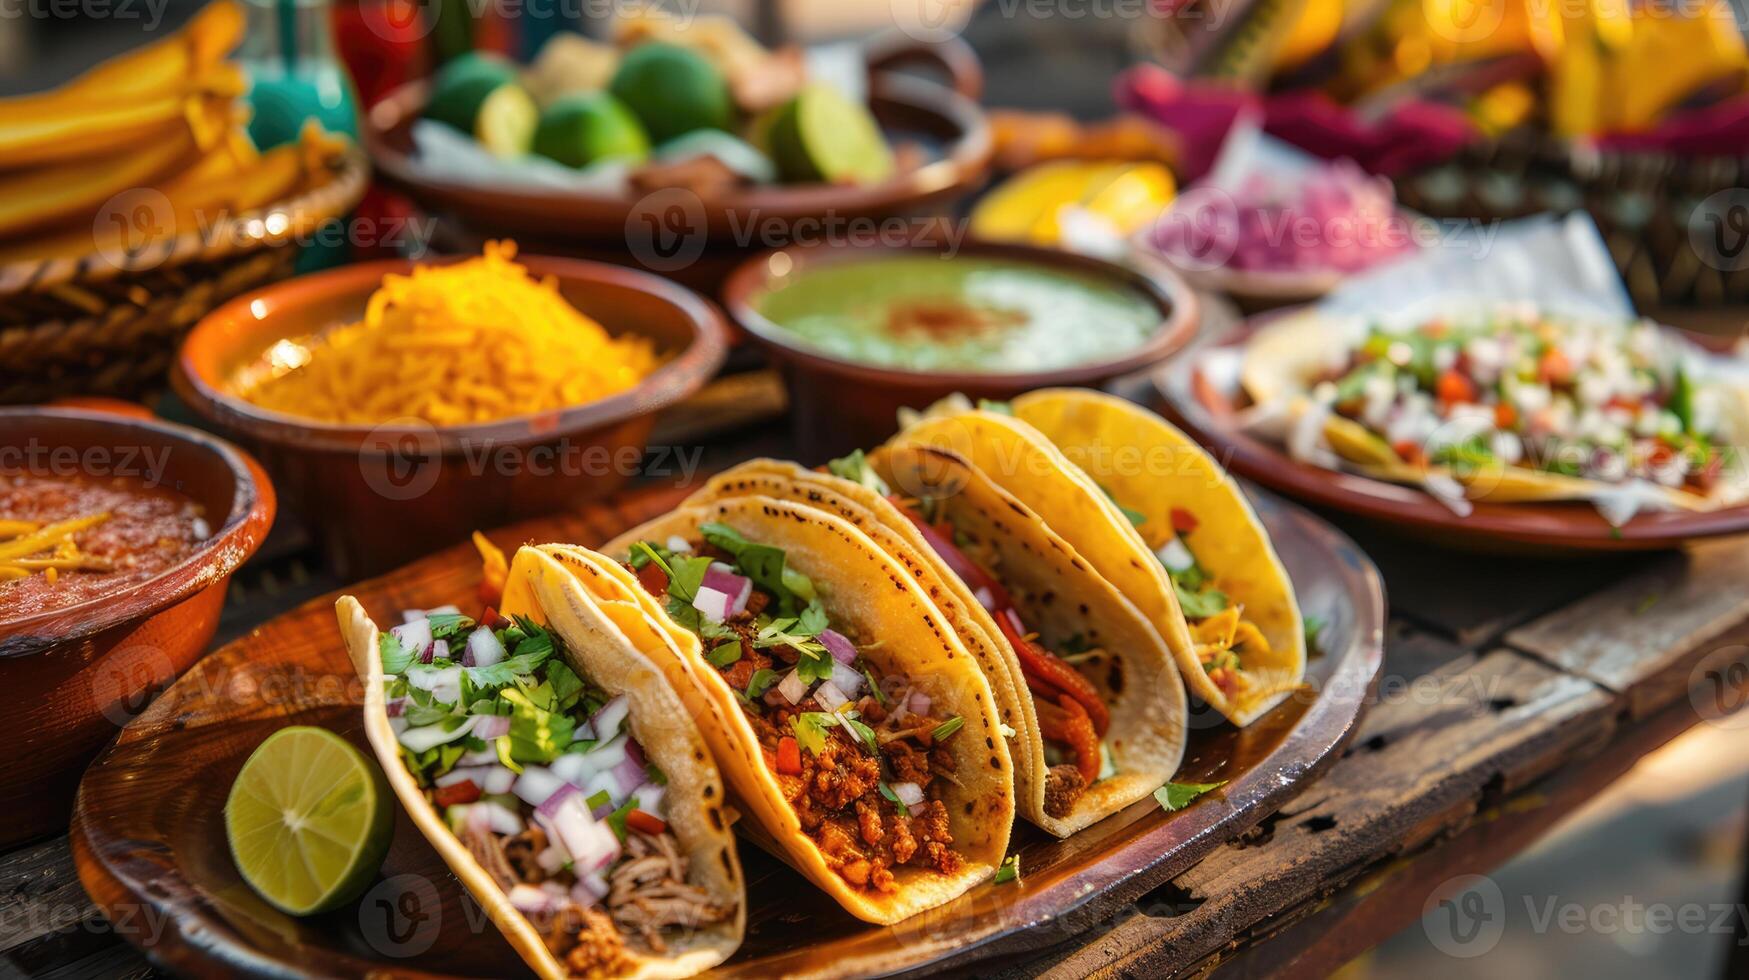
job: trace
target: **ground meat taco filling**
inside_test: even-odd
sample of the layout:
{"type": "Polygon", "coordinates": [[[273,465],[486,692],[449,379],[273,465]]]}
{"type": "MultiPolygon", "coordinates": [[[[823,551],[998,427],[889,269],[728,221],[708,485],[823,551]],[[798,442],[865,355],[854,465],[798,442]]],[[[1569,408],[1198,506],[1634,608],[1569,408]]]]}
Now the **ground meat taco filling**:
{"type": "Polygon", "coordinates": [[[1051,765],[1046,775],[1045,813],[1056,818],[1068,814],[1089,786],[1115,772],[1102,741],[1109,725],[1109,711],[1096,689],[1085,679],[1068,657],[1085,660],[1103,657],[1104,652],[1077,642],[1064,643],[1063,656],[1050,650],[1024,625],[1015,595],[998,577],[999,564],[994,549],[971,541],[957,532],[939,501],[926,498],[908,498],[893,494],[868,465],[861,451],[828,463],[828,470],[835,475],[858,482],[884,495],[916,528],[933,551],[942,559],[990,614],[1015,652],[1033,699],[1041,734],[1051,765]]]}
{"type": "Polygon", "coordinates": [[[452,830],[513,904],[540,932],[548,948],[572,975],[593,976],[624,972],[630,950],[662,955],[675,935],[728,920],[736,911],[687,881],[688,860],[664,818],[665,775],[646,759],[628,724],[629,702],[624,696],[610,696],[570,668],[560,638],[527,618],[505,619],[488,607],[478,622],[450,608],[403,614],[406,622],[381,637],[386,702],[403,761],[452,830]]]}
{"type": "Polygon", "coordinates": [[[956,784],[954,755],[943,746],[962,728],[963,718],[936,713],[931,696],[904,675],[885,672],[859,652],[870,647],[833,629],[812,581],[787,566],[782,549],[749,541],[727,525],[706,523],[697,541],[679,538],[634,544],[626,563],[649,593],[665,602],[669,617],[700,636],[706,659],[735,693],[759,741],[766,765],[830,868],[853,886],[880,894],[895,891],[895,870],[905,866],[952,875],[964,866],[951,834],[942,788],[956,784]]]}

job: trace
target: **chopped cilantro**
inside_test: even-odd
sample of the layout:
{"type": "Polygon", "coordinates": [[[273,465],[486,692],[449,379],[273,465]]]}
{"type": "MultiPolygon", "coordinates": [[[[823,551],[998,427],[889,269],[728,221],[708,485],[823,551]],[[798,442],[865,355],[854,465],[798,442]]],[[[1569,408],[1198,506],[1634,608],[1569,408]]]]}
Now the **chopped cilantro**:
{"type": "Polygon", "coordinates": [[[551,691],[556,710],[569,710],[583,696],[586,686],[584,682],[563,660],[553,659],[548,662],[545,669],[546,685],[551,691]]]}
{"type": "Polygon", "coordinates": [[[588,797],[585,802],[588,807],[592,811],[600,807],[611,803],[611,796],[607,790],[601,790],[596,793],[588,797]]]}
{"type": "Polygon", "coordinates": [[[563,753],[572,740],[575,723],[570,717],[564,714],[543,709],[519,689],[505,689],[500,696],[514,706],[508,737],[510,756],[520,762],[547,763],[563,753]]]}
{"type": "Polygon", "coordinates": [[[713,647],[706,655],[706,660],[714,666],[719,668],[728,667],[741,659],[741,645],[739,639],[728,639],[713,647]]]}
{"type": "Polygon", "coordinates": [[[860,448],[846,456],[827,462],[827,471],[834,475],[857,483],[883,496],[889,495],[890,489],[868,463],[866,456],[860,448]]]}
{"type": "Polygon", "coordinates": [[[448,639],[458,636],[472,628],[475,621],[469,617],[459,614],[442,613],[426,616],[434,639],[448,639]]]}
{"type": "Polygon", "coordinates": [[[865,667],[862,671],[872,695],[880,706],[885,707],[889,705],[889,699],[869,669],[865,667]]]}
{"type": "Polygon", "coordinates": [[[652,783],[663,786],[667,785],[668,779],[665,773],[653,763],[646,763],[645,767],[647,780],[652,783]]]}
{"type": "Polygon", "coordinates": [[[744,695],[750,700],[756,701],[764,695],[768,689],[781,678],[776,671],[766,668],[757,669],[750,679],[744,695]]]}
{"type": "Polygon", "coordinates": [[[1000,884],[1020,881],[1020,856],[1016,854],[1011,854],[1003,861],[993,878],[993,883],[1000,884]]]}
{"type": "Polygon", "coordinates": [[[896,794],[883,779],[878,785],[881,795],[890,801],[897,807],[901,814],[909,815],[909,808],[896,794]]]}
{"type": "Polygon", "coordinates": [[[1172,579],[1180,606],[1187,619],[1198,620],[1209,618],[1225,610],[1230,601],[1224,592],[1211,588],[1192,590],[1181,582],[1177,576],[1173,574],[1172,579]]]}
{"type": "Polygon", "coordinates": [[[977,410],[1010,416],[1015,415],[1009,402],[1004,401],[980,398],[976,404],[977,410]]]}
{"type": "Polygon", "coordinates": [[[632,797],[605,818],[618,839],[623,843],[627,838],[626,819],[632,810],[637,809],[639,801],[636,797],[632,797]]]}
{"type": "Polygon", "coordinates": [[[379,638],[379,654],[384,674],[397,675],[404,673],[416,660],[417,654],[406,647],[393,632],[382,632],[379,638]]]}
{"type": "Polygon", "coordinates": [[[855,717],[850,713],[843,713],[838,715],[841,722],[860,739],[872,755],[879,756],[879,742],[872,728],[855,717]]]}
{"type": "Polygon", "coordinates": [[[1319,644],[1321,634],[1327,624],[1321,617],[1313,616],[1306,616],[1303,620],[1303,627],[1305,642],[1308,651],[1317,652],[1321,651],[1319,644]]]}
{"type": "Polygon", "coordinates": [[[825,748],[827,735],[825,728],[837,723],[837,716],[822,712],[802,712],[792,717],[791,726],[797,740],[799,747],[815,755],[819,755],[825,748]]]}
{"type": "Polygon", "coordinates": [[[963,727],[964,721],[962,717],[956,715],[939,724],[931,733],[932,741],[942,741],[959,731],[963,727]]]}
{"type": "Polygon", "coordinates": [[[1210,783],[1180,783],[1170,782],[1154,792],[1155,798],[1166,811],[1171,812],[1183,809],[1202,796],[1226,784],[1226,780],[1210,783]]]}

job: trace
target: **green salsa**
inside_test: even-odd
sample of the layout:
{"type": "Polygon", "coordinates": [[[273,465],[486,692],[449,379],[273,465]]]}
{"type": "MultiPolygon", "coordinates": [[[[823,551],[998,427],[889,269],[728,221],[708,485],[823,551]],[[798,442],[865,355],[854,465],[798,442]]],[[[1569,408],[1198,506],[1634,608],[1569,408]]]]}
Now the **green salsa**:
{"type": "Polygon", "coordinates": [[[811,347],[837,358],[880,366],[923,371],[1017,373],[1056,369],[1118,358],[1146,344],[1158,328],[1162,315],[1148,296],[1136,288],[1096,276],[1029,263],[995,259],[918,256],[836,263],[798,270],[782,285],[754,301],[758,312],[811,347]]]}

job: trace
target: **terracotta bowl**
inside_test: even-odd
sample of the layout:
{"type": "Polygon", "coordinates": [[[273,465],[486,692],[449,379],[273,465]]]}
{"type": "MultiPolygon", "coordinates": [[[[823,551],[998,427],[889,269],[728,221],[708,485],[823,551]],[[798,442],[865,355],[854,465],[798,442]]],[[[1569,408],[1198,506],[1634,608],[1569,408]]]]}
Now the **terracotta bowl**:
{"type": "Polygon", "coordinates": [[[921,408],[957,391],[973,398],[1005,399],[1035,388],[1072,385],[1097,387],[1113,379],[1155,365],[1188,343],[1197,332],[1201,315],[1193,292],[1176,273],[1152,262],[1132,267],[1049,248],[1006,243],[964,242],[954,254],[1032,263],[1050,269],[1083,273],[1140,291],[1159,309],[1160,324],[1142,347],[1115,359],[1031,373],[979,373],[912,371],[844,360],[803,345],[797,337],[757,312],[759,299],[786,278],[826,264],[866,261],[901,253],[943,255],[941,245],[836,245],[778,250],[750,259],[734,271],[724,285],[725,304],[737,324],[779,364],[790,394],[792,421],[802,457],[811,461],[879,443],[895,432],[898,408],[921,408]]]}
{"type": "Polygon", "coordinates": [[[972,50],[959,38],[931,45],[899,36],[869,46],[869,108],[894,139],[924,143],[934,149],[929,160],[880,183],[858,186],[819,184],[744,188],[720,197],[705,197],[677,188],[644,195],[517,187],[456,180],[433,172],[419,157],[410,132],[429,98],[428,82],[411,83],[386,96],[366,116],[362,139],[379,173],[429,211],[449,219],[441,233],[445,245],[513,235],[529,250],[634,265],[708,289],[748,254],[792,242],[798,233],[779,231],[784,240],[774,242],[771,226],[790,229],[800,222],[917,214],[976,189],[987,176],[993,151],[991,131],[977,100],[982,88],[982,71],[972,50]],[[891,69],[927,66],[948,79],[948,86],[891,69]]]}
{"type": "Polygon", "coordinates": [[[723,363],[727,325],[714,305],[678,285],[641,272],[576,260],[518,257],[535,275],[555,277],[566,300],[616,334],[634,331],[652,338],[671,358],[634,389],[580,406],[481,424],[434,427],[415,420],[372,426],[328,424],[263,410],[237,394],[239,376],[279,339],[302,336],[361,318],[368,298],[386,274],[408,272],[415,263],[404,261],[370,263],[297,278],[237,298],[197,323],[182,348],[172,380],[177,392],[202,416],[248,445],[261,457],[290,506],[320,541],[334,570],[349,578],[381,572],[485,528],[568,508],[610,492],[638,471],[657,412],[697,391],[723,363]]]}
{"type": "Polygon", "coordinates": [[[0,684],[11,707],[0,726],[0,738],[14,749],[0,775],[0,846],[64,827],[82,769],[150,699],[201,657],[216,628],[231,574],[257,549],[277,512],[274,489],[257,463],[236,447],[198,431],[165,422],[69,408],[0,408],[0,465],[15,469],[45,451],[39,465],[47,467],[101,465],[113,472],[146,475],[200,502],[214,533],[193,555],[157,576],[89,602],[32,616],[28,610],[0,609],[0,684]]]}

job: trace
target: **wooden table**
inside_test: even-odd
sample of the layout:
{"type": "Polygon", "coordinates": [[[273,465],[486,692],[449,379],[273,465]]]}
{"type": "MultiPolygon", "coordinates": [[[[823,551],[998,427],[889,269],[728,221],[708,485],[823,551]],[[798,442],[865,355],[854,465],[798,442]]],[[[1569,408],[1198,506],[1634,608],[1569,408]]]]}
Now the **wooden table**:
{"type": "MultiPolygon", "coordinates": [[[[1720,713],[1749,699],[1749,691],[1715,689],[1732,662],[1749,662],[1749,547],[1740,539],[1713,542],[1678,554],[1556,562],[1457,555],[1403,542],[1377,529],[1349,527],[1383,570],[1393,610],[1380,693],[1353,745],[1327,776],[1254,830],[1108,920],[1055,923],[1061,943],[1042,957],[985,968],[997,976],[1179,975],[1215,969],[1221,975],[1323,975],[1415,920],[1443,882],[1499,865],[1651,751],[1695,724],[1736,722],[1720,713]]],[[[92,908],[76,880],[65,840],[55,837],[0,854],[0,971],[55,977],[151,975],[152,967],[117,931],[151,928],[149,923],[109,924],[92,908]]],[[[218,643],[338,583],[319,571],[298,535],[281,533],[237,579],[218,643]]],[[[707,467],[780,448],[783,432],[766,423],[719,442],[707,467]]]]}

